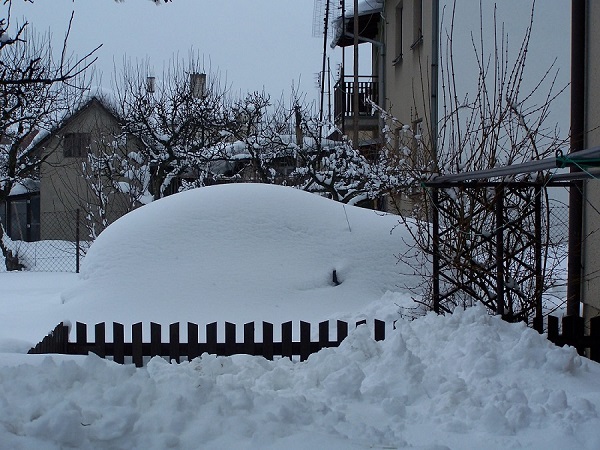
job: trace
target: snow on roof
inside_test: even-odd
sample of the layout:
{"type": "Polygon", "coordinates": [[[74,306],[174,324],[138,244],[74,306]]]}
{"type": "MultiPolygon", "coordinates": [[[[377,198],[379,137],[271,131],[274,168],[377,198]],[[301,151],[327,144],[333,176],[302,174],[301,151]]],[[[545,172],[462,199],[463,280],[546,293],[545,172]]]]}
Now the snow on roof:
{"type": "MultiPolygon", "coordinates": [[[[359,16],[371,14],[376,13],[383,11],[384,4],[384,0],[361,0],[358,5],[358,12],[359,16]]],[[[352,16],[354,13],[354,8],[352,3],[346,10],[346,17],[352,16]]]]}
{"type": "MultiPolygon", "coordinates": [[[[347,23],[351,20],[353,20],[354,12],[353,4],[346,7],[346,11],[342,16],[341,12],[332,22],[333,30],[333,36],[331,47],[335,47],[342,36],[343,32],[342,17],[347,23]]],[[[360,17],[383,12],[384,7],[384,0],[361,0],[358,5],[358,16],[360,17]]]]}
{"type": "Polygon", "coordinates": [[[39,192],[40,183],[36,180],[26,178],[19,181],[12,186],[9,196],[14,196],[19,195],[36,192],[39,192]]]}

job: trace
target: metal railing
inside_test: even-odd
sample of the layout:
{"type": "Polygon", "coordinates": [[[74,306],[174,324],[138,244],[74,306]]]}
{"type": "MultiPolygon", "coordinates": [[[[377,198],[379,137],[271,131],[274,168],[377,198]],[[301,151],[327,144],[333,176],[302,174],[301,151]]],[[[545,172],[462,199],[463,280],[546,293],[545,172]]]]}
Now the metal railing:
{"type": "Polygon", "coordinates": [[[377,104],[379,103],[379,85],[376,77],[368,76],[360,76],[358,83],[354,83],[354,76],[346,76],[342,79],[338,80],[334,87],[334,115],[336,122],[355,116],[353,96],[356,91],[358,94],[358,113],[359,117],[374,116],[369,100],[377,104]]]}

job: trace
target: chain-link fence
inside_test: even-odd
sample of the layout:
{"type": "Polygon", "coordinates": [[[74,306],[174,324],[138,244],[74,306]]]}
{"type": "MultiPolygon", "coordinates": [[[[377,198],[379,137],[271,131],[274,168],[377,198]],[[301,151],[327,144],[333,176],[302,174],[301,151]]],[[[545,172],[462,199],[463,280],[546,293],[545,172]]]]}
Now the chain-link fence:
{"type": "MultiPolygon", "coordinates": [[[[80,211],[59,211],[57,212],[48,212],[40,214],[39,231],[40,241],[28,242],[24,240],[12,240],[5,236],[5,244],[21,269],[29,271],[62,272],[79,272],[80,263],[91,243],[86,232],[81,226],[80,211]]],[[[0,270],[5,270],[3,264],[0,270]]]]}
{"type": "Polygon", "coordinates": [[[549,221],[550,244],[546,249],[547,253],[546,266],[547,279],[551,280],[553,286],[549,286],[544,296],[544,309],[546,314],[558,314],[558,312],[565,308],[566,302],[567,278],[567,262],[569,230],[569,209],[567,201],[554,198],[550,198],[548,203],[549,221]]]}

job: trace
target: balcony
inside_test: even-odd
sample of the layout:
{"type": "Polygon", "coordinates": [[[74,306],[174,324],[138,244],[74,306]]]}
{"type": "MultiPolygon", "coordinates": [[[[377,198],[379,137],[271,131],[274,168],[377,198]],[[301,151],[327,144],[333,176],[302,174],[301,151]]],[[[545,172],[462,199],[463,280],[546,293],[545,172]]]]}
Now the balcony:
{"type": "Polygon", "coordinates": [[[358,118],[358,126],[360,131],[370,131],[378,129],[379,121],[377,112],[372,111],[372,107],[368,100],[370,100],[376,104],[379,104],[379,85],[376,77],[370,76],[360,76],[358,83],[355,83],[353,76],[345,76],[336,83],[334,87],[334,116],[335,124],[345,133],[352,129],[353,123],[353,118],[355,114],[353,97],[355,90],[358,92],[358,111],[356,111],[358,118]]]}

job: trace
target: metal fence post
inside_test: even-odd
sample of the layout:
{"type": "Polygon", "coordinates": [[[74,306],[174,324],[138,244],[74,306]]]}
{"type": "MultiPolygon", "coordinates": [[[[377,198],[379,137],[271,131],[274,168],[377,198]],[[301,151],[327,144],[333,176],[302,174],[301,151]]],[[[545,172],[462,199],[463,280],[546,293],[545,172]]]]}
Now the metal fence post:
{"type": "Polygon", "coordinates": [[[543,287],[544,279],[542,255],[543,251],[542,242],[542,185],[537,183],[534,189],[535,201],[535,281],[536,285],[535,294],[535,316],[533,322],[533,328],[537,330],[540,334],[543,332],[543,287]]]}
{"type": "Polygon", "coordinates": [[[432,211],[433,233],[432,242],[432,263],[433,267],[432,291],[433,309],[435,313],[440,314],[440,266],[439,243],[439,226],[440,228],[438,207],[439,205],[439,197],[438,188],[434,187],[432,190],[432,202],[433,206],[432,211]]]}
{"type": "Polygon", "coordinates": [[[77,209],[76,212],[76,266],[76,273],[80,273],[80,209],[77,209]]]}
{"type": "Polygon", "coordinates": [[[496,209],[495,213],[496,217],[496,306],[496,313],[504,318],[506,317],[504,293],[504,238],[504,186],[500,184],[496,186],[496,209]]]}

